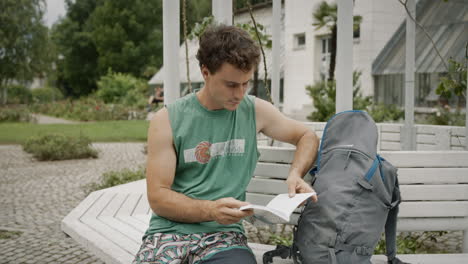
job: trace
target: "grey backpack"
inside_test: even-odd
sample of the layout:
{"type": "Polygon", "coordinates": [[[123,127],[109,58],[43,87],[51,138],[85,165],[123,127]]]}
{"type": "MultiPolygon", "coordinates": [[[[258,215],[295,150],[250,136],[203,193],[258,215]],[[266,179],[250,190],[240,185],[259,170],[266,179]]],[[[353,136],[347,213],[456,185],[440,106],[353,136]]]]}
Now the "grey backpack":
{"type": "Polygon", "coordinates": [[[385,230],[387,256],[389,263],[403,263],[395,257],[396,253],[396,225],[400,195],[397,176],[397,169],[377,154],[378,129],[375,123],[367,113],[362,111],[346,111],[337,114],[328,121],[324,130],[315,169],[311,173],[313,177],[313,188],[318,194],[318,203],[308,202],[305,207],[298,221],[294,236],[294,243],[292,249],[292,255],[295,263],[313,264],[330,263],[371,263],[370,259],[383,232],[385,230]]]}

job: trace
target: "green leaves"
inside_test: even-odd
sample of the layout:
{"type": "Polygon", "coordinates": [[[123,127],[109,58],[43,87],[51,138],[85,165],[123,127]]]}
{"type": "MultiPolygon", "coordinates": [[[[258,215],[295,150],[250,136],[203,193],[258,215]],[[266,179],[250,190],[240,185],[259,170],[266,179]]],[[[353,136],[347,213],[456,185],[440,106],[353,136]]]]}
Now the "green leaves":
{"type": "Polygon", "coordinates": [[[44,12],[45,0],[1,0],[0,5],[0,84],[1,85],[8,80],[30,80],[36,75],[46,71],[49,65],[49,53],[47,49],[48,43],[48,30],[46,26],[42,24],[42,17],[44,12]]]}
{"type": "Polygon", "coordinates": [[[449,99],[453,96],[466,97],[467,77],[467,70],[466,66],[461,63],[451,59],[449,59],[449,71],[447,75],[443,77],[441,77],[440,82],[436,90],[436,94],[440,95],[442,97],[449,99]]]}
{"type": "Polygon", "coordinates": [[[66,88],[68,93],[76,96],[89,94],[97,89],[96,82],[111,69],[116,72],[126,73],[138,77],[143,77],[149,68],[159,68],[162,64],[162,0],[145,1],[141,0],[132,1],[120,0],[77,0],[68,2],[67,16],[54,29],[54,39],[64,59],[59,62],[59,79],[66,88]]]}
{"type": "MultiPolygon", "coordinates": [[[[307,118],[313,121],[326,121],[330,118],[335,114],[336,88],[336,84],[335,80],[331,81],[324,81],[316,82],[314,85],[305,87],[308,93],[312,98],[316,111],[312,112],[307,118]]],[[[366,110],[371,105],[372,101],[370,96],[363,97],[360,89],[359,80],[362,72],[353,72],[353,109],[366,110]]]]}

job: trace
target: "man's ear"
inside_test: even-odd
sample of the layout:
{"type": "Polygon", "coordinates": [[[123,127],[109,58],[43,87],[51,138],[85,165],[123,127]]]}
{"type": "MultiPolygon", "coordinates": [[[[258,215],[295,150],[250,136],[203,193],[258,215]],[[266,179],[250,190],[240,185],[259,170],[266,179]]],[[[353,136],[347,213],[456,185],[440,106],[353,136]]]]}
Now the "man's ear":
{"type": "Polygon", "coordinates": [[[202,65],[201,68],[201,72],[204,79],[206,81],[207,78],[209,77],[210,73],[209,69],[204,65],[202,65]]]}

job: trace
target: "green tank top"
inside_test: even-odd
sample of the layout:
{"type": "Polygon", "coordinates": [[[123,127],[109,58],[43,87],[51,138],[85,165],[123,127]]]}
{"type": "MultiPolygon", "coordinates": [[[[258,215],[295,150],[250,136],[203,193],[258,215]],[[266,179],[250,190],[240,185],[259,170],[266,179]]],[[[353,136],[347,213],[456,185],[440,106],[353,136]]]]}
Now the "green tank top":
{"type": "MultiPolygon", "coordinates": [[[[255,100],[254,96],[246,96],[235,111],[223,110],[210,111],[202,106],[194,92],[174,102],[167,107],[173,135],[174,145],[177,157],[176,171],[172,189],[194,199],[209,200],[216,200],[221,198],[230,197],[244,201],[246,188],[253,174],[259,156],[256,137],[255,100]]],[[[166,233],[187,234],[207,232],[232,231],[243,232],[242,223],[228,225],[222,225],[214,221],[197,223],[186,223],[174,222],[158,215],[153,212],[148,229],[144,236],[156,233],[166,233]]]]}

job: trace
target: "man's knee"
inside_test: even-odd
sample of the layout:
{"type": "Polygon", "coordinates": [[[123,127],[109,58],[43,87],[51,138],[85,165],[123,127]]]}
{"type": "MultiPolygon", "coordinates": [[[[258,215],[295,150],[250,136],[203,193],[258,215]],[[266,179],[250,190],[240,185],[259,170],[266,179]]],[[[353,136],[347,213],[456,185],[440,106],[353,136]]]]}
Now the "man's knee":
{"type": "Polygon", "coordinates": [[[226,250],[215,254],[209,258],[200,262],[202,264],[241,264],[239,263],[246,264],[257,264],[254,254],[250,251],[246,249],[238,248],[233,248],[235,249],[226,250]]]}

